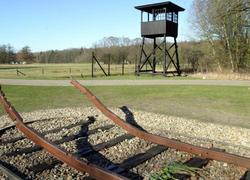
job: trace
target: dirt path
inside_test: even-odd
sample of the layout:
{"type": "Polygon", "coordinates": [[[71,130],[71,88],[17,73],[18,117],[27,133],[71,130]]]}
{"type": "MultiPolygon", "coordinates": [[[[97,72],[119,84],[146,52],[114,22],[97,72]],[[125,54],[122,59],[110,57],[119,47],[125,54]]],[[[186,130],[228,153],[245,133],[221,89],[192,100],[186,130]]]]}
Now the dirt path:
{"type": "MultiPolygon", "coordinates": [[[[250,88],[250,81],[230,80],[80,80],[80,84],[81,83],[88,86],[110,86],[131,85],[207,85],[226,86],[249,86],[250,88]]],[[[30,80],[8,79],[0,79],[0,84],[3,85],[18,85],[39,86],[71,86],[70,81],[71,80],[30,80]]]]}

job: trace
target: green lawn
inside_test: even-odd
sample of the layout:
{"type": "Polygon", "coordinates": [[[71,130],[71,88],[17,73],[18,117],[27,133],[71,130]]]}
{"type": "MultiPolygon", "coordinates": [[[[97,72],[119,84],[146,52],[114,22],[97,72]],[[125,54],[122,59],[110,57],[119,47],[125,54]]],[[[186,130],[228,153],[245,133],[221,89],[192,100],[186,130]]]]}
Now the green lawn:
{"type": "MultiPolygon", "coordinates": [[[[17,79],[69,79],[70,75],[74,76],[76,78],[81,79],[92,79],[91,74],[91,64],[39,64],[17,65],[6,65],[0,64],[0,78],[17,79]],[[17,75],[17,70],[25,74],[25,76],[21,74],[17,75]]],[[[122,65],[118,65],[112,64],[111,67],[111,76],[106,77],[101,70],[96,64],[95,66],[94,75],[94,79],[164,79],[166,77],[160,76],[144,75],[139,77],[134,75],[134,70],[135,68],[133,64],[125,65],[124,75],[121,75],[122,71],[122,65]]],[[[181,77],[171,77],[170,79],[197,79],[199,78],[181,77]]],[[[101,64],[107,73],[108,65],[101,64]]]]}
{"type": "MultiPolygon", "coordinates": [[[[124,105],[135,109],[189,118],[193,118],[201,121],[212,122],[250,128],[250,91],[248,87],[200,86],[106,86],[102,87],[89,87],[108,107],[120,107],[124,105]]],[[[20,86],[4,86],[2,87],[5,92],[10,102],[11,101],[18,111],[23,112],[31,111],[40,109],[44,109],[64,107],[90,106],[90,104],[74,87],[42,87],[20,86]]],[[[0,114],[3,114],[2,108],[0,114]]]]}

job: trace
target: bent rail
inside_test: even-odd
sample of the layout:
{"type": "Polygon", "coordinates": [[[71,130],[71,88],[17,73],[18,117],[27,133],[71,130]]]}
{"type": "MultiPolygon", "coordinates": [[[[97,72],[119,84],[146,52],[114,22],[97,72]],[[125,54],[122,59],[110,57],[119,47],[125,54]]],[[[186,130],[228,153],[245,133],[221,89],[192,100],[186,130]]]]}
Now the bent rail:
{"type": "Polygon", "coordinates": [[[72,80],[71,83],[73,85],[78,89],[79,89],[81,93],[85,94],[88,99],[107,117],[113,121],[114,123],[118,125],[129,133],[140,138],[150,142],[165,146],[178,150],[183,151],[197,155],[206,158],[233,164],[250,169],[250,158],[244,157],[213,149],[210,149],[196,146],[176,140],[156,135],[143,131],[135,127],[124,121],[107,108],[94,94],[85,87],[75,80],[72,80]]]}
{"type": "Polygon", "coordinates": [[[87,172],[93,177],[97,179],[104,179],[102,180],[110,179],[115,180],[122,179],[126,179],[125,177],[121,176],[110,171],[97,166],[89,162],[82,160],[81,160],[74,156],[69,154],[68,152],[60,148],[54,144],[49,141],[45,139],[37,132],[33,129],[29,127],[24,123],[22,118],[20,115],[11,104],[12,103],[8,102],[2,90],[0,88],[0,101],[2,104],[5,110],[13,121],[14,121],[17,128],[31,140],[36,144],[41,146],[48,152],[54,156],[54,157],[70,166],[81,172],[87,172]]]}

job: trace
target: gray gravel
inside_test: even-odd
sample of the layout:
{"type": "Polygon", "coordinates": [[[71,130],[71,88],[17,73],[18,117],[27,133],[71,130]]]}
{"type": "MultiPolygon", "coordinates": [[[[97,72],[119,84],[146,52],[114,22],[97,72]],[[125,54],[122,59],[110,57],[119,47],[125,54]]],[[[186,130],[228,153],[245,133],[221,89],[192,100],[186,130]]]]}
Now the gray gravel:
{"type": "MultiPolygon", "coordinates": [[[[214,147],[224,149],[229,152],[245,156],[250,157],[250,130],[237,127],[224,126],[216,124],[200,122],[195,120],[150,113],[132,109],[133,116],[128,117],[130,121],[134,119],[142,128],[152,133],[181,140],[181,141],[205,147],[214,147]]],[[[72,135],[78,135],[83,129],[79,125],[68,129],[65,127],[81,122],[88,122],[92,115],[96,120],[87,126],[87,130],[91,130],[100,127],[114,124],[94,108],[64,108],[62,109],[41,110],[29,113],[21,113],[25,121],[36,120],[41,121],[30,124],[29,126],[34,128],[41,133],[57,128],[61,128],[61,131],[47,134],[46,138],[53,141],[72,135]]],[[[29,178],[36,179],[56,179],[60,178],[73,179],[81,179],[89,175],[84,173],[80,173],[64,164],[58,164],[52,169],[36,174],[27,169],[41,162],[51,162],[53,159],[46,151],[41,151],[9,157],[4,154],[15,150],[34,146],[34,143],[26,139],[23,139],[14,143],[0,145],[0,152],[1,160],[8,162],[19,169],[22,173],[26,174],[29,178]]],[[[107,159],[115,163],[120,163],[136,154],[145,152],[156,145],[137,138],[123,141],[115,146],[99,151],[99,153],[90,157],[81,158],[90,162],[95,161],[101,166],[105,167],[109,166],[111,162],[108,163],[101,159],[107,159]]],[[[176,161],[185,162],[193,156],[187,153],[178,151],[169,149],[142,164],[132,169],[133,172],[138,173],[143,176],[147,176],[151,173],[157,171],[165,165],[176,161]]],[[[59,145],[71,153],[77,152],[79,148],[86,145],[91,146],[113,139],[126,133],[126,132],[117,126],[107,130],[100,130],[96,133],[88,136],[87,139],[83,138],[79,138],[59,145]]],[[[215,161],[211,161],[202,171],[208,179],[239,179],[244,173],[246,169],[232,165],[215,161]]],[[[15,137],[20,137],[23,135],[14,129],[11,129],[1,136],[1,141],[5,141],[15,137]]],[[[7,126],[12,123],[6,116],[0,117],[1,127],[7,126]]],[[[125,114],[119,109],[111,109],[117,114],[125,120],[125,114]]],[[[0,172],[0,178],[6,179],[0,172]]]]}
{"type": "MultiPolygon", "coordinates": [[[[201,122],[197,120],[180,118],[180,117],[167,116],[165,115],[132,110],[132,111],[137,122],[141,127],[150,132],[156,134],[181,140],[182,141],[210,148],[210,147],[214,147],[224,149],[230,152],[239,154],[244,155],[250,157],[250,129],[243,128],[224,125],[209,123],[201,122]]],[[[116,111],[119,115],[124,117],[124,114],[120,113],[116,111]]]]}

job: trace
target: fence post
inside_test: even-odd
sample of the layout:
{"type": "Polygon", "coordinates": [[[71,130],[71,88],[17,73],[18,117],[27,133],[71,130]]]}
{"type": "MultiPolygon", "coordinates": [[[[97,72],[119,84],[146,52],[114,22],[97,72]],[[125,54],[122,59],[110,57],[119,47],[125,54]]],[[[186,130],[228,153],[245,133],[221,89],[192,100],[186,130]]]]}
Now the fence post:
{"type": "Polygon", "coordinates": [[[42,66],[42,75],[44,75],[44,68],[42,66]]]}
{"type": "Polygon", "coordinates": [[[108,76],[110,76],[110,67],[111,59],[111,55],[109,54],[108,69],[108,76]]]}
{"type": "Polygon", "coordinates": [[[123,59],[122,66],[122,75],[124,75],[124,67],[125,59],[123,59]]]}
{"type": "Polygon", "coordinates": [[[92,62],[91,75],[93,79],[94,76],[94,52],[92,52],[92,62]]]}
{"type": "Polygon", "coordinates": [[[69,68],[69,73],[71,76],[71,68],[69,68]]]}
{"type": "Polygon", "coordinates": [[[135,55],[135,74],[138,74],[137,59],[137,55],[135,55]]]}
{"type": "Polygon", "coordinates": [[[19,75],[18,70],[18,68],[16,68],[16,72],[17,76],[19,75]]]}
{"type": "Polygon", "coordinates": [[[93,72],[94,66],[93,68],[94,64],[94,60],[95,61],[105,75],[105,76],[109,76],[108,75],[103,68],[98,60],[94,54],[93,52],[92,55],[92,78],[93,76],[93,72]]]}

